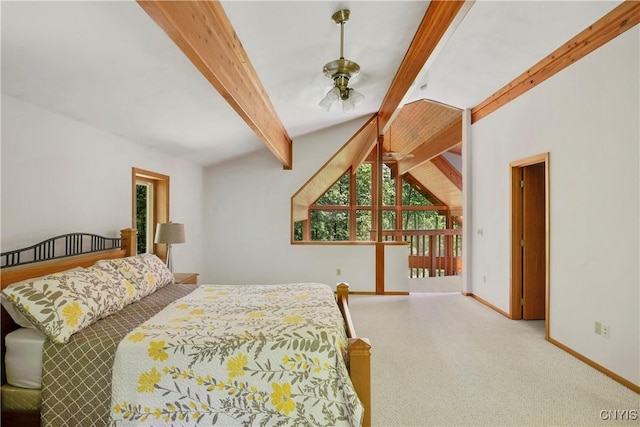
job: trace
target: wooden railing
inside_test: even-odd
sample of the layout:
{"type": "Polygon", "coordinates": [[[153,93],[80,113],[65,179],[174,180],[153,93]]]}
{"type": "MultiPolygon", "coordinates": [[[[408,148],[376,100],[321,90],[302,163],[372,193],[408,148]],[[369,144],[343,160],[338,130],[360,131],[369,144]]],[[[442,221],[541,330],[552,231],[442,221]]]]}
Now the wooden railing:
{"type": "Polygon", "coordinates": [[[383,231],[383,241],[406,241],[409,246],[409,277],[429,277],[459,275],[462,271],[462,229],[443,229],[441,230],[391,230],[383,231]]]}

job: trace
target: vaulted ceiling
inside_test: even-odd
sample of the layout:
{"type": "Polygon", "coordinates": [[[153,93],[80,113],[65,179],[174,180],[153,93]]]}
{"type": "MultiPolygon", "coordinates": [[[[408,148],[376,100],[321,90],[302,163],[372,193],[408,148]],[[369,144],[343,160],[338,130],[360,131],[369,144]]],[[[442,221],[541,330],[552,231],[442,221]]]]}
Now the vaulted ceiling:
{"type": "MultiPolygon", "coordinates": [[[[385,134],[385,150],[412,154],[398,164],[400,173],[409,172],[419,182],[429,181],[436,196],[454,208],[460,192],[449,163],[439,155],[461,141],[461,109],[474,107],[532,65],[618,5],[620,1],[474,1],[451,6],[452,2],[406,1],[225,1],[210,7],[203,3],[147,1],[2,2],[2,93],[121,136],[207,166],[258,150],[270,150],[285,168],[293,166],[286,146],[296,137],[360,117],[379,113],[380,132],[385,134]],[[317,105],[332,83],[322,73],[322,65],[339,56],[339,28],[330,18],[340,8],[350,8],[351,18],[345,27],[345,57],[359,63],[363,71],[351,85],[366,96],[354,113],[343,113],[338,107],[328,113],[317,105]]],[[[369,142],[364,140],[353,151],[360,160],[369,142]]]]}

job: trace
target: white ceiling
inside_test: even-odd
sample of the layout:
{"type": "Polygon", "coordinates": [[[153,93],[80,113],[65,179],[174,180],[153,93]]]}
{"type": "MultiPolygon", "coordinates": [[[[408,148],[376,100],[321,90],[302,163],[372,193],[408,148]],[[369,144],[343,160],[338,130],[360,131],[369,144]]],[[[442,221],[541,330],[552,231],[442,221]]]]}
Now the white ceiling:
{"type": "MultiPolygon", "coordinates": [[[[148,145],[203,165],[210,165],[266,147],[138,4],[131,1],[1,2],[2,93],[142,144],[148,145]]],[[[377,112],[428,5],[428,1],[350,1],[222,1],[225,9],[284,126],[291,138],[377,112]],[[344,113],[338,109],[327,113],[317,105],[332,82],[321,73],[324,64],[339,57],[339,29],[330,18],[334,11],[349,7],[352,17],[345,27],[345,57],[361,64],[362,74],[352,86],[367,97],[354,113],[344,113]]],[[[464,109],[473,107],[622,2],[616,1],[476,1],[436,57],[430,60],[405,102],[426,98],[464,109]]]]}

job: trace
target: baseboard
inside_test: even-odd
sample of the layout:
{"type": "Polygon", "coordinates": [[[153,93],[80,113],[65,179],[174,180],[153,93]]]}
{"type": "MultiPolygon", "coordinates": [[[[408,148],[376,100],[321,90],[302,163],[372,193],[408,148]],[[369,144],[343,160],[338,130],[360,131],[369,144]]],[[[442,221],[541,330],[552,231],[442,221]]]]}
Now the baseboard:
{"type": "Polygon", "coordinates": [[[559,342],[552,338],[548,337],[547,341],[570,354],[588,365],[609,377],[626,387],[639,394],[640,394],[640,386],[635,384],[628,380],[618,375],[581,354],[567,346],[559,342]]]}
{"type": "Polygon", "coordinates": [[[464,293],[463,291],[463,295],[471,297],[490,308],[496,311],[506,317],[510,319],[511,319],[511,317],[508,313],[497,307],[485,300],[477,296],[472,293],[464,293]]]}
{"type": "MultiPolygon", "coordinates": [[[[640,386],[635,384],[628,380],[618,375],[581,354],[552,338],[546,337],[547,341],[570,354],[588,365],[611,378],[615,381],[637,393],[640,394],[640,386]]],[[[511,319],[511,316],[506,312],[502,310],[485,300],[471,293],[463,293],[463,295],[471,297],[508,318],[511,319]]]]}
{"type": "MultiPolygon", "coordinates": [[[[354,295],[379,295],[374,291],[355,291],[351,292],[350,290],[349,294],[354,295]]],[[[389,292],[383,292],[385,293],[380,295],[409,295],[411,294],[409,292],[401,291],[391,291],[389,292]]]]}

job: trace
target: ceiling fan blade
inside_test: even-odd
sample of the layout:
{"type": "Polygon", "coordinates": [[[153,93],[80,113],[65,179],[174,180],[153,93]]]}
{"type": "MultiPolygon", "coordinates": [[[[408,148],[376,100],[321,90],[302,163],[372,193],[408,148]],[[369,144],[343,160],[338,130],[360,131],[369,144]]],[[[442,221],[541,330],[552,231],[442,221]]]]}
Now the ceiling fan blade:
{"type": "Polygon", "coordinates": [[[391,152],[387,152],[383,153],[383,160],[390,161],[401,161],[407,159],[413,158],[414,154],[409,153],[391,152]]]}

